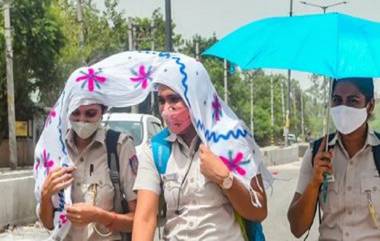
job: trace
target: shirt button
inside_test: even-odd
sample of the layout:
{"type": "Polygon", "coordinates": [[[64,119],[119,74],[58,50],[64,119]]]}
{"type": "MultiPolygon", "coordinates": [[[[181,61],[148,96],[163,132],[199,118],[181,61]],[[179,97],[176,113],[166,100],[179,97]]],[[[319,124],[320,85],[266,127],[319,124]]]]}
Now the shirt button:
{"type": "Polygon", "coordinates": [[[377,187],[375,185],[372,189],[373,191],[377,191],[377,187]]]}
{"type": "Polygon", "coordinates": [[[345,236],[348,237],[349,235],[349,233],[347,232],[345,232],[345,236]]]}
{"type": "Polygon", "coordinates": [[[349,213],[347,214],[352,215],[352,211],[351,210],[347,212],[349,213]]]}
{"type": "Polygon", "coordinates": [[[190,178],[189,182],[190,180],[190,183],[194,183],[194,178],[190,178]]]}
{"type": "Polygon", "coordinates": [[[350,165],[354,165],[354,162],[352,161],[349,162],[350,165]]]}
{"type": "Polygon", "coordinates": [[[80,159],[80,162],[83,162],[84,160],[84,158],[82,156],[80,159]]]}
{"type": "Polygon", "coordinates": [[[192,227],[194,226],[194,223],[193,222],[189,222],[189,226],[192,227]]]}
{"type": "Polygon", "coordinates": [[[350,191],[352,190],[352,187],[350,186],[348,186],[347,190],[350,191]]]}
{"type": "Polygon", "coordinates": [[[79,187],[81,184],[80,182],[77,182],[76,185],[77,186],[79,187]]]}

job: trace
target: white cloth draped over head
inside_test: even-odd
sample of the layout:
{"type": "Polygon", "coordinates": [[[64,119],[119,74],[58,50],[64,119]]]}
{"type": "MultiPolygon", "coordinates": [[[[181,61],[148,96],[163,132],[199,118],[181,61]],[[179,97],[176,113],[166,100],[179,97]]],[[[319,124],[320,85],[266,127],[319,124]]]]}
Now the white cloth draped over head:
{"type": "MultiPolygon", "coordinates": [[[[97,103],[110,107],[124,107],[142,103],[156,84],[162,84],[169,87],[180,95],[190,110],[193,124],[202,142],[208,145],[214,153],[218,155],[239,180],[248,187],[252,177],[261,174],[266,186],[271,184],[272,178],[270,174],[262,164],[262,158],[255,142],[251,134],[244,124],[225,103],[221,100],[212,84],[207,72],[201,63],[190,57],[177,53],[147,52],[123,52],[109,57],[91,66],[78,69],[71,74],[58,100],[49,113],[42,133],[35,150],[34,176],[36,180],[35,193],[38,203],[40,200],[41,188],[46,177],[52,168],[73,165],[68,155],[65,137],[69,123],[69,115],[81,105],[97,103]]],[[[60,240],[65,237],[70,227],[70,223],[66,218],[64,206],[71,203],[71,187],[64,189],[53,197],[55,229],[50,238],[52,240],[60,240]]]]}

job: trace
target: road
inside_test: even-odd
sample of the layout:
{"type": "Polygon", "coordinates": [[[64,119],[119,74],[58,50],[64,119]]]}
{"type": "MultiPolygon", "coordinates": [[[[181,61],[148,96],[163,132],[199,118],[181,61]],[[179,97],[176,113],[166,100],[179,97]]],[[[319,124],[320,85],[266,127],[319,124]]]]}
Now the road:
{"type": "MultiPolygon", "coordinates": [[[[275,179],[273,187],[273,191],[268,190],[268,201],[269,213],[267,218],[263,224],[267,241],[293,241],[298,239],[292,236],[286,216],[287,210],[295,189],[298,174],[300,166],[300,162],[294,162],[288,164],[270,167],[270,169],[274,175],[275,179]]],[[[0,241],[38,241],[42,240],[48,236],[47,232],[38,227],[28,226],[17,228],[12,231],[7,231],[0,234],[0,241]]],[[[308,241],[317,241],[317,233],[318,221],[315,220],[313,228],[310,233],[308,241]]],[[[303,240],[302,238],[298,240],[303,240]]]]}

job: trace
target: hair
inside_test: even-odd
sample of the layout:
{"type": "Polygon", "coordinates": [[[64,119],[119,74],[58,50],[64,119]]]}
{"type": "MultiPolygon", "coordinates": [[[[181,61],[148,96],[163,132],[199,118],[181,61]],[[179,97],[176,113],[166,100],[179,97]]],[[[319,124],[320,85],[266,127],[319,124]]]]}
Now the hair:
{"type": "Polygon", "coordinates": [[[374,99],[374,89],[373,78],[363,77],[349,77],[351,78],[334,79],[332,87],[332,92],[331,94],[333,95],[335,89],[337,84],[341,82],[347,82],[352,84],[356,87],[357,87],[360,92],[365,96],[366,104],[374,99]]]}

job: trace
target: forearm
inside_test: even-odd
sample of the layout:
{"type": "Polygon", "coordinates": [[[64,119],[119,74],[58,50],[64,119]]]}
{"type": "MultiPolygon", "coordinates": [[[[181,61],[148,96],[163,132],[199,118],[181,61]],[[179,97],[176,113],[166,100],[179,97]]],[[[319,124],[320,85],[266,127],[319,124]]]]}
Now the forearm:
{"type": "Polygon", "coordinates": [[[136,216],[133,229],[132,236],[132,241],[153,241],[154,239],[155,230],[157,223],[157,218],[154,214],[149,217],[145,217],[147,218],[142,217],[138,217],[136,216]]]}
{"type": "Polygon", "coordinates": [[[102,209],[99,208],[97,212],[96,218],[96,222],[105,226],[111,230],[113,231],[126,232],[131,232],[132,230],[134,219],[134,212],[130,212],[125,214],[121,214],[110,211],[106,211],[102,209]]]}
{"type": "Polygon", "coordinates": [[[255,190],[257,194],[259,202],[260,202],[261,206],[255,207],[252,202],[250,193],[244,185],[236,178],[234,178],[232,187],[229,189],[224,191],[234,209],[243,217],[247,219],[261,222],[266,218],[267,214],[267,210],[266,197],[264,189],[262,188],[263,191],[259,190],[255,190]]]}
{"type": "Polygon", "coordinates": [[[40,220],[45,228],[52,230],[54,227],[54,221],[53,223],[54,215],[54,208],[50,196],[42,194],[39,210],[38,209],[39,213],[40,220]]]}
{"type": "Polygon", "coordinates": [[[313,221],[316,206],[319,193],[319,186],[311,183],[309,183],[304,192],[304,193],[295,200],[293,200],[288,212],[288,219],[290,223],[291,229],[294,236],[299,237],[303,235],[308,229],[313,221]]]}

